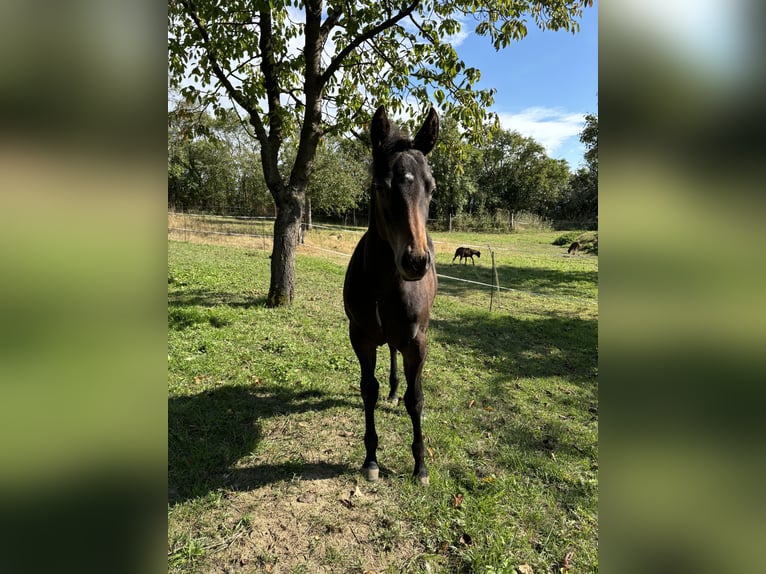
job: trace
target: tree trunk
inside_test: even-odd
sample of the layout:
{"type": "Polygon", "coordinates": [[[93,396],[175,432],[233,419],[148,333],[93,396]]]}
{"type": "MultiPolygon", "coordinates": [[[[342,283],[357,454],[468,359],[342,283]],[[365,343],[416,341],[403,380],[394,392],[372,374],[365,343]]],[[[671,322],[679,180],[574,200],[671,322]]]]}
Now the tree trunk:
{"type": "Polygon", "coordinates": [[[295,254],[299,238],[303,205],[305,198],[305,190],[291,189],[287,188],[281,198],[274,226],[274,241],[271,259],[271,278],[267,306],[271,307],[288,306],[293,303],[295,291],[295,254]]]}

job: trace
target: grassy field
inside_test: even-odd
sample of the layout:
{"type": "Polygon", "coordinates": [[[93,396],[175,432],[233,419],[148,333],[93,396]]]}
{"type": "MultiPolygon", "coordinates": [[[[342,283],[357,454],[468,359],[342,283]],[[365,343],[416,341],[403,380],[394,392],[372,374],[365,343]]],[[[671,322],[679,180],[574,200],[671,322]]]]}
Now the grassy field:
{"type": "MultiPolygon", "coordinates": [[[[376,572],[512,572],[526,564],[537,574],[561,571],[570,552],[569,572],[598,572],[597,491],[597,256],[567,257],[565,248],[550,245],[558,233],[528,233],[508,235],[434,234],[440,283],[429,333],[429,355],[424,374],[425,410],[424,430],[432,484],[424,489],[411,481],[411,424],[402,404],[394,408],[382,401],[377,411],[381,480],[370,484],[361,479],[363,420],[358,364],[349,344],[341,291],[347,257],[360,235],[354,230],[315,230],[308,234],[297,258],[297,300],[290,309],[267,309],[264,304],[269,282],[269,259],[261,239],[229,236],[230,245],[205,244],[211,237],[168,243],[169,494],[168,559],[170,572],[376,572]],[[475,266],[450,264],[456,245],[469,245],[483,250],[475,266]],[[489,311],[490,289],[476,283],[494,283],[487,244],[493,247],[501,291],[489,311]]],[[[377,377],[385,386],[387,354],[381,349],[377,377]]]]}

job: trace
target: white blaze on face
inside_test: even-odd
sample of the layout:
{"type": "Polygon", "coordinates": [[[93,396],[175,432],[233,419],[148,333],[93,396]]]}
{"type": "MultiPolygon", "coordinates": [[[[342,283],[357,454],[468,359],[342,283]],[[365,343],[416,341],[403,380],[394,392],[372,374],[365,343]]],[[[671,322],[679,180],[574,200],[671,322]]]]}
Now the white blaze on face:
{"type": "MultiPolygon", "coordinates": [[[[428,181],[418,181],[419,169],[427,167],[422,159],[405,153],[398,158],[393,167],[391,177],[384,181],[390,192],[387,209],[392,209],[398,213],[388,212],[389,222],[381,221],[381,230],[392,248],[397,266],[401,274],[414,280],[420,276],[412,276],[410,261],[416,262],[415,266],[420,266],[424,257],[430,259],[425,228],[426,221],[423,212],[423,192],[427,191],[428,181]],[[394,198],[401,193],[402,197],[398,199],[394,198]]],[[[426,174],[427,180],[431,174],[426,174]]]]}

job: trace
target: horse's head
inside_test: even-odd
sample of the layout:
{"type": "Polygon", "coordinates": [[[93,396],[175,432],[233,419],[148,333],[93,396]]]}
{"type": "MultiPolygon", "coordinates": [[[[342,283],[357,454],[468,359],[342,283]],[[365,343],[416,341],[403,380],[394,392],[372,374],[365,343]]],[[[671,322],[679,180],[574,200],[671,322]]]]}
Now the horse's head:
{"type": "Polygon", "coordinates": [[[392,128],[383,106],[376,111],[371,124],[371,135],[373,151],[373,175],[371,191],[371,199],[376,227],[381,237],[387,241],[393,250],[395,263],[402,278],[409,281],[422,279],[433,263],[427,240],[426,227],[429,205],[436,185],[425,157],[433,148],[438,137],[439,125],[438,117],[433,107],[413,140],[400,137],[397,131],[392,128]]]}

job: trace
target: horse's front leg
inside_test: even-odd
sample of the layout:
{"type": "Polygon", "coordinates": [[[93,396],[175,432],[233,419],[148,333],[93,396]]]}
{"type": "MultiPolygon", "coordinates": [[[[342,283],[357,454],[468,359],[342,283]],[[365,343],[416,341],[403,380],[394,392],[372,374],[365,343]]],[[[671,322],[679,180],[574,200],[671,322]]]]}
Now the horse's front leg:
{"type": "Polygon", "coordinates": [[[427,353],[425,333],[420,333],[403,351],[404,370],[407,383],[407,389],[404,396],[405,405],[412,422],[413,430],[413,438],[412,449],[415,465],[413,475],[421,484],[429,485],[429,475],[424,460],[424,447],[422,431],[423,395],[421,376],[427,353]]]}
{"type": "Polygon", "coordinates": [[[377,348],[375,344],[368,339],[352,325],[350,329],[350,337],[352,345],[360,364],[361,376],[360,389],[364,405],[365,415],[365,430],[364,441],[366,452],[366,456],[363,466],[364,477],[369,481],[376,481],[379,476],[379,468],[377,462],[376,453],[378,442],[378,437],[375,426],[374,414],[379,392],[379,384],[374,375],[376,363],[377,348]]]}
{"type": "Polygon", "coordinates": [[[397,406],[399,401],[398,391],[399,381],[397,371],[397,350],[391,345],[389,345],[390,357],[390,368],[389,381],[390,391],[387,399],[393,406],[397,406]]]}

